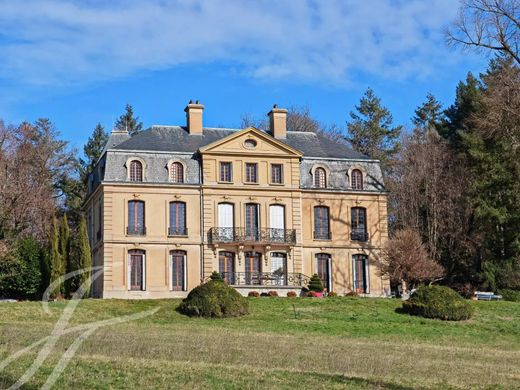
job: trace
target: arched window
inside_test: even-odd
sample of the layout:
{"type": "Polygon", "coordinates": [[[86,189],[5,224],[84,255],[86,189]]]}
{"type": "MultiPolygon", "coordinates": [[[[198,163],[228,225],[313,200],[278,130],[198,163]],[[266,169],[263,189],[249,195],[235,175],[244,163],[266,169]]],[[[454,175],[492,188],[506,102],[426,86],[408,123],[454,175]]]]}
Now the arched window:
{"type": "Polygon", "coordinates": [[[186,251],[181,251],[176,250],[170,252],[170,264],[171,286],[171,291],[186,291],[186,251]]]}
{"type": "Polygon", "coordinates": [[[366,209],[361,207],[353,207],[351,210],[351,240],[364,242],[368,241],[367,222],[367,216],[366,209]]]}
{"type": "Polygon", "coordinates": [[[142,201],[128,201],[128,220],[127,235],[146,235],[145,218],[145,203],[142,201]]]}
{"type": "Polygon", "coordinates": [[[170,223],[168,232],[170,236],[187,235],[186,220],[186,204],[183,202],[174,201],[176,202],[170,202],[169,207],[170,205],[170,223]]]}
{"type": "Polygon", "coordinates": [[[324,169],[320,167],[315,169],[314,174],[314,186],[317,188],[326,188],[327,185],[326,180],[326,174],[325,169],[324,169]]]}
{"type": "Polygon", "coordinates": [[[358,169],[354,169],[351,174],[351,185],[352,189],[358,190],[362,190],[363,188],[363,176],[362,172],[358,169]]]}
{"type": "Polygon", "coordinates": [[[183,165],[179,162],[174,162],[171,164],[170,171],[170,178],[171,182],[176,183],[184,183],[184,169],[183,165]]]}
{"type": "Polygon", "coordinates": [[[143,180],[143,169],[142,164],[140,161],[136,160],[132,160],[130,163],[130,168],[129,177],[130,181],[137,182],[142,182],[143,180]]]}
{"type": "Polygon", "coordinates": [[[331,238],[330,226],[329,217],[329,208],[324,206],[315,206],[314,209],[314,239],[319,240],[330,240],[331,238]]]}

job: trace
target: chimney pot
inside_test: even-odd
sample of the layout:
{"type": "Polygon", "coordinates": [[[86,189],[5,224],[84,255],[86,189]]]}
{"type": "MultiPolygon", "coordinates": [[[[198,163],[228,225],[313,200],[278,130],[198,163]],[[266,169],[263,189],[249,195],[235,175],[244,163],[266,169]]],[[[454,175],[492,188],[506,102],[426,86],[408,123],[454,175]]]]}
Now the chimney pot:
{"type": "Polygon", "coordinates": [[[274,104],[272,110],[267,114],[269,118],[270,127],[270,131],[273,137],[279,139],[285,139],[287,135],[287,115],[288,109],[278,108],[278,104],[274,104]]]}
{"type": "Polygon", "coordinates": [[[202,135],[202,124],[204,105],[200,104],[198,99],[194,104],[191,99],[189,103],[186,107],[184,111],[186,112],[186,124],[189,134],[195,134],[202,135]]]}

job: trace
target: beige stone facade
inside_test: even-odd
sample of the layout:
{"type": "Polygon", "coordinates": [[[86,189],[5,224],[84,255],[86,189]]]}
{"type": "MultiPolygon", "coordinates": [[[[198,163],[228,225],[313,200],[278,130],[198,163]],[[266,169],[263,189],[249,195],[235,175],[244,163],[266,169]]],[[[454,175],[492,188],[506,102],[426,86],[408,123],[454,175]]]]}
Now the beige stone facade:
{"type": "MultiPolygon", "coordinates": [[[[213,271],[218,271],[241,292],[278,290],[281,296],[287,291],[300,291],[312,274],[319,273],[327,290],[343,294],[353,291],[372,296],[389,295],[389,283],[377,273],[377,260],[382,246],[387,238],[387,198],[379,176],[378,162],[367,158],[309,156],[294,146],[293,133],[286,136],[285,129],[272,129],[271,133],[253,128],[219,133],[217,129],[211,130],[214,139],[197,141],[199,146],[191,152],[158,149],[180,149],[176,138],[168,148],[168,141],[153,150],[145,137],[159,137],[155,128],[133,137],[123,137],[123,142],[107,148],[91,181],[91,193],[86,204],[94,263],[103,266],[103,274],[94,285],[93,296],[105,298],[150,298],[183,297],[193,288],[206,280],[213,271]],[[325,188],[315,188],[313,175],[316,167],[322,167],[326,175],[325,188]],[[351,182],[353,168],[362,174],[362,187],[354,189],[351,182]],[[175,161],[181,169],[182,181],[171,172],[175,161]],[[129,172],[133,160],[140,161],[142,171],[129,172]],[[181,202],[185,213],[171,209],[181,202]],[[340,182],[343,177],[345,185],[334,184],[340,182]],[[139,229],[130,228],[137,222],[139,229]]],[[[188,137],[186,142],[192,142],[193,137],[209,137],[197,122],[197,133],[190,135],[190,128],[161,129],[166,135],[188,137]]],[[[273,126],[285,126],[285,119],[277,116],[273,126]]],[[[197,121],[204,106],[197,104],[197,121]]],[[[275,113],[283,116],[285,110],[277,109],[275,113]]],[[[297,136],[306,140],[308,135],[297,136]]]]}

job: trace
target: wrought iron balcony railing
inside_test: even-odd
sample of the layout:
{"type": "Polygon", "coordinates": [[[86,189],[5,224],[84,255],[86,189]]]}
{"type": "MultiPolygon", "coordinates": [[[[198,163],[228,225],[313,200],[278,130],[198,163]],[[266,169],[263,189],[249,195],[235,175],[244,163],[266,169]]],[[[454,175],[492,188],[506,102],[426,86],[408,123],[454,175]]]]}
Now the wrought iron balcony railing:
{"type": "Polygon", "coordinates": [[[308,285],[310,278],[304,274],[298,273],[265,272],[224,272],[220,274],[224,280],[230,285],[237,286],[269,286],[304,287],[308,285]]]}
{"type": "Polygon", "coordinates": [[[278,229],[268,228],[264,229],[254,228],[221,228],[215,227],[210,230],[209,238],[212,243],[233,243],[252,242],[278,244],[295,244],[296,240],[296,233],[294,229],[278,229]]]}
{"type": "Polygon", "coordinates": [[[332,233],[329,231],[322,231],[318,230],[320,231],[314,231],[314,235],[313,236],[315,240],[331,240],[332,238],[332,233]]]}
{"type": "Polygon", "coordinates": [[[141,236],[146,235],[146,227],[142,226],[128,226],[127,229],[127,235],[137,235],[141,236]]]}
{"type": "Polygon", "coordinates": [[[168,235],[171,236],[187,236],[188,234],[188,229],[185,227],[169,227],[168,230],[168,235]]]}
{"type": "Polygon", "coordinates": [[[364,229],[353,229],[351,232],[351,240],[354,241],[367,242],[369,237],[368,232],[364,229]]]}

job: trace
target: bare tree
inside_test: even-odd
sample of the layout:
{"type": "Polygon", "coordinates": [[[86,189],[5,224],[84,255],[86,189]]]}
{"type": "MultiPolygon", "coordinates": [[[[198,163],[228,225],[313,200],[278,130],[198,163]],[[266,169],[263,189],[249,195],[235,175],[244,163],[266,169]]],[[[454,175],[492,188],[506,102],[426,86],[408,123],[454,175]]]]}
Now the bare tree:
{"type": "Polygon", "coordinates": [[[405,229],[396,232],[393,238],[388,241],[383,251],[382,259],[379,263],[381,274],[389,277],[392,282],[397,283],[401,283],[405,282],[408,288],[412,288],[421,283],[434,281],[444,275],[444,269],[440,264],[431,259],[419,233],[415,230],[411,229],[405,229]]]}
{"type": "Polygon", "coordinates": [[[520,65],[520,0],[462,0],[458,18],[446,32],[446,37],[449,44],[454,45],[462,45],[466,47],[473,47],[478,49],[494,51],[506,54],[514,59],[520,65]]]}

